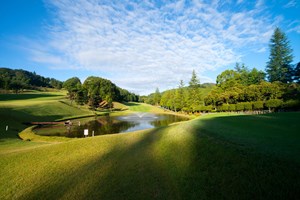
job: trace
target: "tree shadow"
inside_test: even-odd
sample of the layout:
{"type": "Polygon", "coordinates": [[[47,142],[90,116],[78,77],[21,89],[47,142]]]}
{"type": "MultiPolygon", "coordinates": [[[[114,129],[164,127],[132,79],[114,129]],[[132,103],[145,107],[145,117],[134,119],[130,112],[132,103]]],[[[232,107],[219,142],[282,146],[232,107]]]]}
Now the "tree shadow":
{"type": "Polygon", "coordinates": [[[42,93],[33,94],[35,93],[31,94],[25,94],[27,93],[23,94],[22,93],[20,94],[0,94],[0,102],[3,101],[21,100],[25,100],[38,98],[51,97],[57,97],[62,96],[64,95],[54,94],[50,94],[52,93],[46,94],[44,93],[40,94],[42,93]]]}
{"type": "Polygon", "coordinates": [[[174,190],[174,188],[168,180],[169,179],[167,173],[160,167],[151,154],[151,150],[153,147],[153,143],[159,141],[161,137],[160,130],[163,128],[159,128],[148,132],[144,137],[130,146],[117,145],[105,155],[91,161],[85,165],[77,169],[73,169],[70,173],[63,173],[60,180],[51,180],[51,177],[44,177],[50,179],[50,181],[46,181],[54,184],[43,185],[39,188],[33,189],[31,193],[25,194],[24,199],[36,199],[42,197],[42,198],[51,196],[51,199],[69,198],[82,199],[137,199],[178,199],[174,190]],[[101,177],[101,179],[95,179],[95,177],[101,177]],[[75,187],[77,191],[73,192],[75,187]],[[63,196],[67,194],[71,196],[63,196]]]}
{"type": "Polygon", "coordinates": [[[127,106],[136,106],[140,105],[140,104],[133,102],[125,102],[124,104],[127,106]]]}
{"type": "MultiPolygon", "coordinates": [[[[299,165],[297,164],[254,153],[233,143],[218,139],[202,133],[203,129],[198,126],[181,126],[181,130],[177,130],[175,125],[171,127],[163,127],[151,130],[143,134],[140,139],[129,145],[130,134],[141,134],[139,133],[131,133],[119,142],[106,154],[93,159],[82,166],[65,173],[58,170],[59,178],[55,180],[50,175],[44,178],[45,182],[37,188],[32,188],[31,192],[27,194],[22,198],[29,199],[49,198],[54,199],[171,199],[299,199],[300,195],[298,191],[300,184],[299,165]]],[[[197,124],[198,121],[186,122],[197,124]]],[[[211,122],[207,122],[209,128],[211,122]]]]}
{"type": "Polygon", "coordinates": [[[4,107],[0,107],[0,120],[1,118],[0,125],[0,129],[1,127],[0,134],[0,141],[3,139],[14,138],[18,138],[18,133],[20,132],[29,126],[27,122],[42,121],[53,121],[60,118],[65,117],[62,115],[57,115],[41,116],[37,116],[28,112],[23,111],[8,107],[2,108],[4,107]],[[6,126],[8,126],[8,130],[6,132],[6,126]]]}

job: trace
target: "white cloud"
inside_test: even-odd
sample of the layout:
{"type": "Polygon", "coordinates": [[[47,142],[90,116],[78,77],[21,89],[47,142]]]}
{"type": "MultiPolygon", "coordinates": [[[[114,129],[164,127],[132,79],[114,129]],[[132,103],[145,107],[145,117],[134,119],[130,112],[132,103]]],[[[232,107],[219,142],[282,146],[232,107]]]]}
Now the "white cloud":
{"type": "Polygon", "coordinates": [[[288,2],[288,3],[284,5],[284,9],[285,8],[297,7],[297,1],[295,0],[291,0],[289,1],[288,2]]]}
{"type": "MultiPolygon", "coordinates": [[[[53,67],[78,68],[92,71],[90,75],[101,74],[105,72],[115,74],[110,79],[120,86],[142,94],[152,92],[157,86],[162,90],[177,86],[181,78],[187,83],[193,69],[197,70],[202,82],[212,81],[211,77],[206,77],[205,72],[214,70],[240,61],[242,56],[240,50],[244,48],[257,49],[268,42],[274,26],[267,17],[260,12],[263,1],[259,1],[253,5],[253,9],[243,9],[243,11],[234,11],[226,8],[227,2],[216,1],[212,4],[197,0],[189,2],[183,0],[172,3],[160,3],[145,0],[140,3],[128,1],[113,1],[79,0],[75,2],[70,0],[61,1],[57,0],[47,2],[56,17],[52,25],[47,27],[49,33],[46,40],[42,46],[36,47],[32,51],[32,59],[37,62],[49,62],[53,67]]],[[[244,3],[240,0],[237,2],[242,5],[244,3]]]]}
{"type": "Polygon", "coordinates": [[[300,34],[300,21],[298,20],[296,20],[292,22],[288,25],[288,31],[286,32],[295,32],[299,34],[300,34]]]}

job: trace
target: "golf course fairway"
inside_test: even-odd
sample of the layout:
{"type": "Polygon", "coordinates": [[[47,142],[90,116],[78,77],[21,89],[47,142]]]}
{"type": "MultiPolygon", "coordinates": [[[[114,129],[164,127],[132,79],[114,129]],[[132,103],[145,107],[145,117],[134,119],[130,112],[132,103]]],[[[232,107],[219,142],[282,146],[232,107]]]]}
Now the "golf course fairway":
{"type": "MultiPolygon", "coordinates": [[[[228,113],[201,116],[192,120],[158,128],[128,133],[106,135],[86,138],[46,140],[37,142],[20,140],[17,134],[27,127],[23,122],[34,121],[52,121],[64,118],[93,114],[91,111],[64,103],[64,94],[46,94],[36,93],[23,98],[5,100],[1,95],[0,108],[1,123],[0,152],[0,199],[300,199],[300,144],[300,133],[300,112],[266,114],[262,115],[240,115],[228,113]],[[9,124],[9,130],[5,131],[5,124],[9,124]]],[[[134,111],[152,111],[146,105],[134,103],[134,111]]]]}

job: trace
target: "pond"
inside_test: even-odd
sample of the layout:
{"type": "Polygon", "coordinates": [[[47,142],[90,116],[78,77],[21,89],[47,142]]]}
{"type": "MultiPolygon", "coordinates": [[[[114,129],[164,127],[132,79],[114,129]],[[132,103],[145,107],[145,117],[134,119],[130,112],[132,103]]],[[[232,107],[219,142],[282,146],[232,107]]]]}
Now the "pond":
{"type": "Polygon", "coordinates": [[[110,117],[112,116],[102,116],[86,118],[71,120],[71,125],[58,124],[52,125],[45,125],[37,127],[34,131],[37,135],[52,136],[79,137],[84,137],[84,129],[89,129],[89,136],[95,135],[101,135],[117,133],[122,133],[153,128],[168,125],[175,122],[185,121],[189,119],[186,117],[164,114],[140,113],[135,113],[128,115],[110,117]]]}

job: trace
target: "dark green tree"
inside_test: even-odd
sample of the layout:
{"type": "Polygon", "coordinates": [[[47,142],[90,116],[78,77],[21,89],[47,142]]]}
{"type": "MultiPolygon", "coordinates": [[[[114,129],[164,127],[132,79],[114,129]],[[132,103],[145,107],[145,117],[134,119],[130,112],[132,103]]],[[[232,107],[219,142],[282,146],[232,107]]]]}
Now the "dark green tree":
{"type": "Polygon", "coordinates": [[[73,77],[67,80],[63,83],[63,88],[65,88],[68,92],[69,97],[71,101],[71,105],[72,103],[72,101],[76,99],[77,92],[81,89],[81,82],[79,78],[77,77],[73,77]]]}
{"type": "Polygon", "coordinates": [[[295,68],[294,73],[294,80],[298,83],[300,83],[300,63],[299,61],[295,68]]]}
{"type": "Polygon", "coordinates": [[[278,28],[276,28],[273,35],[272,35],[269,46],[270,47],[270,51],[269,62],[267,63],[266,70],[268,77],[268,78],[270,82],[279,81],[285,83],[291,82],[292,81],[292,77],[293,71],[291,63],[293,60],[292,50],[289,44],[289,42],[284,32],[283,32],[278,28]]]}
{"type": "Polygon", "coordinates": [[[247,86],[254,84],[258,84],[263,81],[265,80],[265,76],[266,76],[264,72],[255,68],[254,68],[251,70],[250,70],[243,64],[236,63],[235,70],[239,75],[238,80],[239,78],[239,81],[242,85],[247,86]]]}

